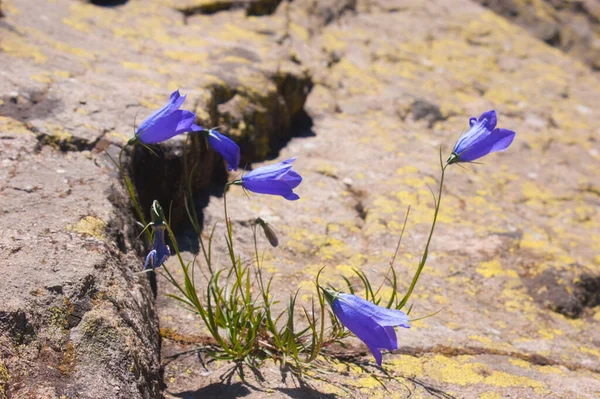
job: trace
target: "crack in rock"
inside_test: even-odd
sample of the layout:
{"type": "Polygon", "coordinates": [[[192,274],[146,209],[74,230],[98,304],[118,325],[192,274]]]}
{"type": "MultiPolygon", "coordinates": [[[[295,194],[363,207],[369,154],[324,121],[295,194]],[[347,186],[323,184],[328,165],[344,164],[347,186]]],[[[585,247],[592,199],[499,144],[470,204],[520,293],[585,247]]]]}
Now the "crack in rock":
{"type": "Polygon", "coordinates": [[[184,16],[184,20],[188,17],[199,14],[202,15],[212,15],[222,11],[241,10],[239,9],[245,10],[247,16],[258,16],[269,15],[273,13],[281,2],[281,0],[216,0],[209,2],[204,2],[200,4],[176,8],[177,11],[181,12],[184,16]]]}

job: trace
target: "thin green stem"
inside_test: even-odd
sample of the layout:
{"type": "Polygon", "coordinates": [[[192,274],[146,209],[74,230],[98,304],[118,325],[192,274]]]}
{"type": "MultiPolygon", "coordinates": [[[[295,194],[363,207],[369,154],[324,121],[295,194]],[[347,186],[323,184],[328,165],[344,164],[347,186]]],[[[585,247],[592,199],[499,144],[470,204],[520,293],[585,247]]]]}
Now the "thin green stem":
{"type": "Polygon", "coordinates": [[[227,209],[227,192],[228,186],[232,183],[227,183],[225,187],[223,196],[224,200],[224,215],[226,224],[227,232],[226,236],[229,253],[233,268],[234,268],[237,283],[237,287],[243,302],[248,305],[250,298],[244,291],[243,287],[242,278],[243,273],[241,264],[236,258],[234,249],[233,244],[233,238],[232,225],[229,219],[227,209]]]}
{"type": "Polygon", "coordinates": [[[414,276],[408,291],[396,308],[400,309],[404,307],[408,301],[414,289],[427,260],[429,248],[435,227],[440,207],[442,197],[445,172],[448,163],[442,165],[441,170],[441,175],[438,194],[437,200],[435,206],[435,210],[432,224],[427,241],[422,257],[417,270],[414,276]]]}
{"type": "MultiPolygon", "coordinates": [[[[394,272],[394,264],[398,254],[407,223],[411,207],[408,206],[403,225],[398,241],[395,252],[391,261],[390,260],[390,265],[380,285],[375,292],[375,296],[377,296],[385,283],[388,279],[390,272],[394,272]]],[[[396,294],[397,287],[395,285],[392,287],[394,290],[393,296],[397,295],[396,294]]]]}
{"type": "Polygon", "coordinates": [[[224,214],[227,230],[227,235],[231,242],[232,238],[232,230],[228,216],[227,207],[227,191],[229,184],[228,182],[225,186],[224,191],[223,197],[224,201],[223,200],[224,206],[224,214]]]}

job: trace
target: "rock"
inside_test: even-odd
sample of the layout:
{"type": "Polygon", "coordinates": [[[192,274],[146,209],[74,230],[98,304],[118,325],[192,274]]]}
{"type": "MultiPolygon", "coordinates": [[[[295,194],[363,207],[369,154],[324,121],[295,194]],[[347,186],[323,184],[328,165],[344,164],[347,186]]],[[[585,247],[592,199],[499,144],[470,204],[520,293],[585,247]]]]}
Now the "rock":
{"type": "MultiPolygon", "coordinates": [[[[238,186],[230,188],[227,199],[241,261],[254,259],[250,220],[265,213],[277,232],[279,247],[265,253],[265,274],[273,278],[277,299],[300,288],[299,303],[308,305],[316,272],[324,266],[323,281],[341,287],[356,267],[376,282],[383,281],[409,206],[411,211],[395,269],[403,291],[407,288],[427,236],[438,178],[439,147],[446,156],[471,117],[493,108],[499,113],[499,126],[518,131],[510,150],[486,158],[484,164],[448,168],[442,206],[427,265],[411,300],[413,320],[410,330],[399,332],[400,350],[385,357],[387,392],[468,397],[593,397],[600,387],[595,371],[600,368],[597,307],[598,248],[598,116],[594,113],[600,89],[594,72],[573,57],[579,55],[592,64],[596,27],[594,2],[508,2],[504,12],[514,23],[468,0],[418,2],[402,1],[210,1],[112,2],[103,7],[87,1],[56,0],[52,3],[24,0],[2,3],[0,50],[0,187],[2,274],[0,282],[0,392],[6,397],[107,398],[210,397],[235,393],[256,397],[347,395],[375,397],[384,393],[362,345],[354,339],[344,341],[348,348],[330,346],[328,356],[340,373],[327,374],[332,383],[315,382],[310,389],[282,379],[280,366],[267,361],[262,369],[264,392],[238,382],[224,383],[232,363],[202,363],[203,357],[180,355],[210,341],[196,316],[177,307],[166,295],[175,291],[162,279],[139,273],[146,246],[113,162],[142,119],[161,106],[175,88],[188,95],[184,108],[196,111],[199,124],[219,128],[241,144],[244,164],[274,162],[297,156],[294,167],[305,179],[297,191],[302,199],[293,203],[271,196],[246,196],[238,186]],[[360,361],[360,369],[335,362],[337,354],[360,361]],[[528,25],[535,37],[515,24],[528,25]]],[[[152,200],[159,199],[181,237],[184,259],[191,262],[198,245],[188,225],[185,204],[193,204],[205,233],[216,224],[214,254],[224,254],[222,200],[217,194],[228,175],[219,156],[209,150],[201,136],[182,136],[155,147],[155,155],[140,147],[126,150],[123,156],[145,212],[152,200]],[[185,197],[189,183],[194,198],[185,197]]],[[[181,270],[173,256],[166,265],[181,279],[181,270]]],[[[259,250],[268,244],[261,236],[259,250]]],[[[492,9],[503,4],[486,2],[492,9]]]]}
{"type": "Polygon", "coordinates": [[[174,3],[178,10],[186,16],[198,14],[212,14],[223,11],[241,9],[246,10],[246,15],[253,16],[269,15],[275,11],[275,10],[282,0],[197,0],[176,0],[174,3]]]}
{"type": "Polygon", "coordinates": [[[264,159],[278,150],[294,133],[293,127],[303,115],[304,104],[313,84],[309,73],[286,60],[271,71],[259,66],[261,59],[251,60],[258,66],[223,63],[217,61],[214,67],[214,74],[220,81],[206,88],[212,95],[204,101],[199,103],[196,108],[201,113],[208,113],[207,118],[202,120],[204,126],[223,126],[227,132],[239,144],[243,154],[242,165],[264,159]]]}
{"type": "Polygon", "coordinates": [[[579,2],[549,0],[530,2],[513,1],[477,0],[482,5],[522,26],[535,36],[547,43],[580,58],[594,69],[600,68],[600,18],[600,1],[594,0],[579,2]]]}
{"type": "MultiPolygon", "coordinates": [[[[2,356],[2,366],[9,378],[3,389],[5,396],[67,397],[98,398],[110,396],[105,387],[118,384],[122,394],[131,397],[160,398],[160,375],[158,327],[149,284],[145,276],[136,276],[132,273],[140,268],[139,258],[130,250],[126,254],[120,251],[115,231],[125,231],[124,225],[131,216],[128,212],[120,213],[108,197],[97,193],[114,191],[110,163],[106,157],[95,152],[92,160],[75,152],[61,152],[43,145],[37,154],[38,138],[32,133],[15,133],[10,130],[2,130],[2,156],[14,155],[15,161],[10,162],[3,174],[3,193],[0,197],[5,225],[0,245],[11,259],[3,268],[0,319],[0,352],[2,356]],[[99,311],[102,315],[102,322],[113,327],[101,334],[90,327],[96,325],[99,311]],[[32,183],[36,190],[16,190],[24,181],[32,183]]],[[[127,242],[135,237],[125,234],[127,242]]]]}

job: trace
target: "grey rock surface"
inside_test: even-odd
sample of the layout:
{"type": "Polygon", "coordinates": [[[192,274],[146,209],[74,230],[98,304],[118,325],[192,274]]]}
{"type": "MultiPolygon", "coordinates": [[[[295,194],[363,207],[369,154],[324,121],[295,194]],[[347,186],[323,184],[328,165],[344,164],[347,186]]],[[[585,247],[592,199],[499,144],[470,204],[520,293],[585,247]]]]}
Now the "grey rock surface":
{"type": "MultiPolygon", "coordinates": [[[[596,333],[600,319],[597,290],[600,273],[598,177],[600,172],[599,117],[594,113],[600,89],[595,71],[471,0],[416,2],[397,0],[266,1],[148,0],[110,2],[3,0],[0,33],[0,246],[0,398],[61,398],[256,397],[349,397],[440,397],[595,397],[600,390],[600,344],[596,333]],[[298,287],[303,301],[309,301],[314,273],[326,265],[324,278],[336,286],[357,267],[376,280],[384,276],[408,206],[413,207],[397,270],[405,288],[413,274],[433,210],[429,187],[436,184],[439,145],[448,151],[470,117],[495,107],[501,126],[518,131],[511,150],[485,158],[484,164],[451,169],[429,264],[413,297],[415,318],[442,311],[402,332],[400,351],[385,356],[384,367],[395,374],[387,392],[378,384],[368,356],[361,357],[365,370],[338,363],[330,382],[302,388],[283,378],[277,365],[265,364],[264,381],[251,386],[224,379],[233,365],[220,361],[203,365],[195,350],[208,339],[198,318],[179,309],[165,295],[170,289],[159,275],[156,304],[149,274],[140,274],[144,245],[116,169],[104,151],[115,157],[138,123],[162,104],[177,87],[189,96],[184,106],[196,112],[200,125],[221,127],[241,144],[244,164],[293,158],[304,179],[296,204],[269,196],[246,196],[233,188],[228,199],[241,255],[250,260],[252,247],[247,220],[260,214],[280,232],[280,247],[266,255],[267,273],[273,275],[281,296],[298,287]]],[[[173,200],[173,223],[184,225],[186,182],[180,171],[198,170],[192,183],[202,222],[222,236],[222,198],[209,196],[228,177],[221,160],[200,137],[180,138],[157,148],[158,158],[138,149],[125,155],[144,209],[156,198],[165,205],[173,200]]],[[[351,354],[368,354],[358,341],[348,339],[351,354]]]]}

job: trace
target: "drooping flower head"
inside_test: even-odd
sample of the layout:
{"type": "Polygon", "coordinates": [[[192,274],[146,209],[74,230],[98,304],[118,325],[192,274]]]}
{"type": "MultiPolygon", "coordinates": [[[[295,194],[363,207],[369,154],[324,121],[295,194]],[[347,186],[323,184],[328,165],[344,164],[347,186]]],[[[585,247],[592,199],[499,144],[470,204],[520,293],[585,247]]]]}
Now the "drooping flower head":
{"type": "Polygon", "coordinates": [[[300,197],[292,190],[301,183],[302,178],[297,172],[293,170],[291,164],[296,158],[292,158],[279,163],[258,168],[244,175],[242,179],[236,180],[232,184],[241,185],[248,190],[256,193],[276,195],[280,195],[289,200],[296,200],[300,197]]]}
{"type": "Polygon", "coordinates": [[[155,112],[144,120],[139,126],[135,134],[135,137],[130,140],[130,142],[140,141],[145,144],[153,144],[165,141],[179,134],[190,131],[195,119],[195,114],[189,111],[179,109],[185,100],[186,96],[181,96],[178,89],[172,93],[168,102],[165,106],[155,112]]]}
{"type": "Polygon", "coordinates": [[[274,230],[270,224],[260,217],[259,217],[255,219],[255,223],[261,226],[265,235],[269,242],[272,247],[277,247],[279,243],[278,237],[277,236],[274,230]]]}
{"type": "Polygon", "coordinates": [[[497,118],[495,110],[491,110],[483,113],[479,118],[469,118],[470,129],[459,138],[455,145],[454,149],[447,161],[448,164],[460,162],[470,162],[482,157],[490,153],[507,149],[512,142],[515,136],[515,132],[507,129],[500,128],[496,128],[497,118]]]}
{"type": "Polygon", "coordinates": [[[238,145],[232,140],[213,129],[211,129],[208,134],[208,141],[212,148],[218,152],[227,162],[229,171],[233,170],[237,171],[239,165],[240,159],[240,149],[238,145]]]}
{"type": "Polygon", "coordinates": [[[206,135],[209,145],[223,157],[227,162],[229,171],[238,170],[240,159],[240,148],[233,140],[213,129],[208,130],[196,125],[192,125],[192,131],[197,132],[202,132],[206,135]]]}
{"type": "Polygon", "coordinates": [[[161,266],[168,258],[171,254],[169,246],[165,243],[165,233],[167,229],[164,223],[164,217],[162,208],[156,199],[152,205],[151,212],[153,235],[153,243],[151,251],[147,255],[144,266],[144,271],[150,267],[153,270],[161,266]]]}
{"type": "Polygon", "coordinates": [[[354,295],[336,292],[328,289],[322,289],[326,297],[330,303],[333,311],[338,320],[361,340],[365,343],[375,358],[377,364],[381,366],[382,358],[381,349],[392,350],[398,349],[398,345],[396,333],[394,327],[397,326],[406,328],[410,328],[408,316],[403,312],[399,310],[388,309],[380,306],[354,295]]]}

